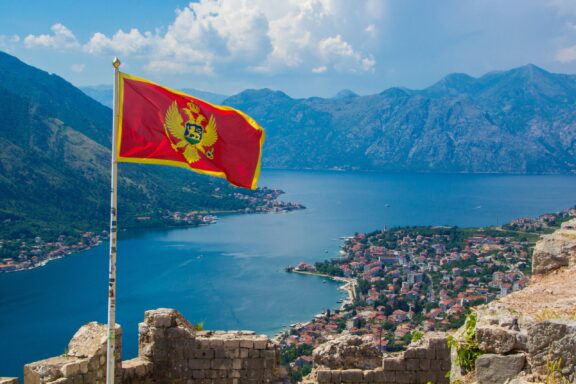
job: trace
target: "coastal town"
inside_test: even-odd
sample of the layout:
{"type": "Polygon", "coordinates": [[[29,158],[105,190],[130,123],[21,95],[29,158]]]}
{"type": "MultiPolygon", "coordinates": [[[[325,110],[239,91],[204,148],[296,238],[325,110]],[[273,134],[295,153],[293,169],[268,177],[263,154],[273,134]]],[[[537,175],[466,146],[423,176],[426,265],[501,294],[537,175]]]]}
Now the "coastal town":
{"type": "MultiPolygon", "coordinates": [[[[0,239],[0,272],[13,272],[45,266],[49,261],[59,259],[74,253],[87,250],[99,245],[108,238],[108,230],[100,231],[81,231],[71,234],[62,234],[50,239],[37,236],[30,238],[0,239]]],[[[277,200],[283,191],[264,187],[249,195],[235,192],[234,197],[246,201],[246,208],[239,211],[213,212],[199,212],[195,211],[183,212],[162,211],[158,213],[159,220],[155,220],[150,216],[138,216],[131,222],[136,222],[141,225],[129,225],[125,228],[151,227],[150,223],[161,223],[157,226],[196,226],[214,224],[218,222],[218,214],[281,213],[305,208],[302,204],[277,200]]],[[[9,226],[9,222],[4,224],[9,226]]]]}
{"type": "Polygon", "coordinates": [[[311,350],[343,332],[361,336],[383,352],[400,351],[422,332],[454,329],[462,325],[470,307],[486,303],[526,287],[530,273],[532,249],[540,234],[553,231],[562,222],[576,216],[576,208],[557,213],[542,215],[536,218],[521,218],[501,227],[476,228],[434,227],[414,227],[386,229],[370,233],[358,233],[344,240],[340,257],[311,265],[303,262],[294,267],[287,267],[288,272],[311,274],[346,282],[344,289],[348,289],[349,297],[339,309],[326,311],[307,323],[295,325],[279,336],[285,353],[293,357],[291,364],[295,378],[306,374],[312,361],[311,350]]]}

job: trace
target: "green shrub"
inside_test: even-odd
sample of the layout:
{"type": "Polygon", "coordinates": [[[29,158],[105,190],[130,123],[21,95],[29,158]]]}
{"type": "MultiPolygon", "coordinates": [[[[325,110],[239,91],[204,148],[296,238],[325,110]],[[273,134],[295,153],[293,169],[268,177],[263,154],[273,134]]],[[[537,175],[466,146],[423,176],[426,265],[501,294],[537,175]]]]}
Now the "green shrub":
{"type": "Polygon", "coordinates": [[[474,369],[476,359],[483,354],[479,349],[479,345],[475,337],[475,330],[477,319],[477,314],[473,312],[466,317],[464,325],[464,333],[460,339],[457,339],[452,336],[448,336],[448,346],[451,348],[455,348],[457,353],[456,362],[462,369],[464,372],[468,372],[474,369]]]}

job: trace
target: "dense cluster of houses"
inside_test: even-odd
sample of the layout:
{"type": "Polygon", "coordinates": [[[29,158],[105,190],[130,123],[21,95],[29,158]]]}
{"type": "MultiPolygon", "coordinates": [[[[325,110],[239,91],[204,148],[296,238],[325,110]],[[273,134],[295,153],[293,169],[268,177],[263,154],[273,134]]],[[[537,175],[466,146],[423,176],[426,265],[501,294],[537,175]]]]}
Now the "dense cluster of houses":
{"type": "Polygon", "coordinates": [[[0,240],[0,248],[9,247],[15,250],[12,257],[0,259],[0,272],[9,272],[27,269],[44,265],[51,260],[60,258],[75,252],[86,250],[100,244],[102,240],[108,237],[108,233],[105,231],[99,234],[92,232],[87,232],[81,233],[79,238],[61,235],[54,241],[44,241],[41,237],[37,237],[32,241],[27,241],[18,239],[10,241],[0,240]]]}
{"type": "Polygon", "coordinates": [[[553,214],[544,214],[534,218],[528,217],[524,217],[512,220],[509,224],[503,226],[504,228],[526,232],[541,232],[550,229],[554,229],[559,225],[559,221],[571,217],[576,217],[576,208],[572,208],[553,214]]]}
{"type": "Polygon", "coordinates": [[[360,233],[344,241],[342,258],[312,265],[300,262],[293,271],[322,272],[329,270],[331,275],[347,277],[356,281],[356,301],[340,310],[330,311],[308,323],[292,329],[283,339],[286,345],[298,345],[303,343],[317,346],[332,336],[345,330],[370,340],[380,349],[391,351],[400,349],[410,342],[413,331],[443,330],[460,326],[464,320],[468,307],[484,303],[522,288],[529,282],[525,274],[530,270],[530,257],[534,236],[530,240],[518,233],[502,231],[488,231],[440,227],[434,228],[425,227],[421,228],[404,228],[380,231],[369,234],[360,233]]]}
{"type": "Polygon", "coordinates": [[[233,193],[236,199],[248,201],[252,206],[245,208],[244,213],[283,212],[290,211],[304,208],[304,206],[298,203],[282,201],[277,199],[284,191],[264,188],[262,193],[256,196],[239,193],[233,193]]]}

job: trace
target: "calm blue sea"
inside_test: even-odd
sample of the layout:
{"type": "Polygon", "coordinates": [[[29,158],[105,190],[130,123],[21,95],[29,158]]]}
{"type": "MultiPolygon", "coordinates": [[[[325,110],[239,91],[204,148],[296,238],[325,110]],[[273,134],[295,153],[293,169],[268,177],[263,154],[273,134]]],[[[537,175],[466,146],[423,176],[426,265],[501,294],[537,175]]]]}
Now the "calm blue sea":
{"type": "MultiPolygon", "coordinates": [[[[337,300],[343,296],[335,284],[317,278],[284,273],[282,267],[302,261],[313,262],[338,255],[341,236],[399,225],[436,225],[481,226],[503,223],[520,216],[534,216],[576,205],[576,176],[451,175],[281,171],[265,170],[260,184],[288,191],[282,198],[303,203],[309,209],[283,214],[233,215],[222,217],[216,225],[197,228],[121,233],[119,245],[118,276],[118,321],[124,328],[124,358],[137,355],[137,323],[142,321],[144,310],[161,307],[175,307],[193,322],[203,322],[208,329],[249,329],[272,335],[288,324],[309,319],[314,314],[328,307],[337,307],[337,300]]],[[[106,322],[107,244],[97,248],[49,263],[46,267],[29,271],[0,275],[0,376],[22,376],[22,364],[63,353],[70,338],[81,325],[90,321],[106,322]]]]}

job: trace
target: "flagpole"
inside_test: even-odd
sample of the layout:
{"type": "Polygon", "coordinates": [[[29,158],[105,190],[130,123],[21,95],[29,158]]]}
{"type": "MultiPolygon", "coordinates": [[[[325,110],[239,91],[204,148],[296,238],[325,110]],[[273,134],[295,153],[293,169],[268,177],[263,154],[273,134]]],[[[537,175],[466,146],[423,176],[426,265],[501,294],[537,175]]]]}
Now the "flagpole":
{"type": "Polygon", "coordinates": [[[117,132],[118,116],[119,68],[121,64],[120,60],[115,57],[112,63],[114,70],[113,122],[112,131],[111,169],[110,226],[109,236],[110,240],[109,277],[108,300],[107,343],[107,357],[106,384],[114,384],[115,372],[116,350],[115,314],[116,304],[116,264],[117,242],[117,142],[118,130],[117,132]]]}

